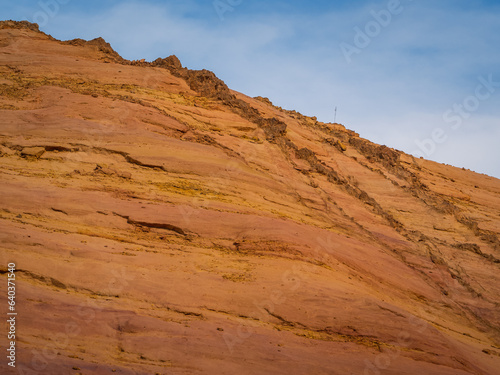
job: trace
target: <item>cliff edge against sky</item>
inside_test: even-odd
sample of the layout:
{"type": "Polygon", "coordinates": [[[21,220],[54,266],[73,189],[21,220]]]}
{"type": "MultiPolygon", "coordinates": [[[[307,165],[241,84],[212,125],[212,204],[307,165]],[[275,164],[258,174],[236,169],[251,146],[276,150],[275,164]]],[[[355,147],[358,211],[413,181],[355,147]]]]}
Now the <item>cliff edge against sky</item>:
{"type": "MultiPolygon", "coordinates": [[[[328,123],[274,106],[267,98],[251,98],[230,89],[211,72],[185,69],[175,56],[149,62],[124,60],[103,39],[59,42],[28,22],[0,21],[0,200],[0,270],[5,278],[9,262],[16,263],[17,344],[15,370],[0,360],[1,373],[50,374],[416,374],[483,375],[500,374],[500,246],[500,180],[485,175],[421,159],[369,141],[341,125],[328,123]]],[[[7,292],[2,287],[1,306],[8,307],[7,292]]]]}

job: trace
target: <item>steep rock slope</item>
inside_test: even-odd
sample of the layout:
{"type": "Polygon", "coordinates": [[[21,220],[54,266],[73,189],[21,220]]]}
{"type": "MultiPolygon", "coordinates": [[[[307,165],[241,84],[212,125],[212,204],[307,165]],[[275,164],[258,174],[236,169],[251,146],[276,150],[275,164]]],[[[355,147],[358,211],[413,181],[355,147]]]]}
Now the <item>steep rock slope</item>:
{"type": "MultiPolygon", "coordinates": [[[[17,265],[17,367],[26,374],[108,373],[139,374],[497,374],[500,363],[500,284],[499,280],[500,180],[410,156],[396,150],[369,142],[339,124],[328,124],[275,106],[266,98],[251,98],[231,90],[211,72],[186,70],[175,56],[151,62],[123,60],[104,40],[59,42],[26,22],[0,22],[0,131],[1,217],[0,271],[5,275],[9,261],[17,265]]],[[[1,293],[0,304],[7,307],[7,292],[1,293]]],[[[11,370],[1,361],[2,373],[11,370]]]]}

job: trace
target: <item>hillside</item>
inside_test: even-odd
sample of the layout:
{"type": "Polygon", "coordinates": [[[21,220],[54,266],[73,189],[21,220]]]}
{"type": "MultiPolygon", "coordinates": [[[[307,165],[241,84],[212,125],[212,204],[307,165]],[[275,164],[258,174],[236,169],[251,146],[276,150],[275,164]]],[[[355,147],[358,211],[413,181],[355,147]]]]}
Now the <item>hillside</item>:
{"type": "MultiPolygon", "coordinates": [[[[1,307],[7,312],[7,264],[16,263],[17,339],[16,370],[9,368],[4,357],[0,362],[0,373],[47,374],[413,374],[500,375],[500,179],[421,159],[359,137],[354,131],[274,106],[267,98],[252,98],[231,90],[211,72],[189,70],[174,56],[149,62],[124,60],[103,39],[58,41],[27,22],[0,21],[0,269],[2,276],[1,307]]],[[[8,326],[4,322],[0,341],[4,349],[8,326]]]]}

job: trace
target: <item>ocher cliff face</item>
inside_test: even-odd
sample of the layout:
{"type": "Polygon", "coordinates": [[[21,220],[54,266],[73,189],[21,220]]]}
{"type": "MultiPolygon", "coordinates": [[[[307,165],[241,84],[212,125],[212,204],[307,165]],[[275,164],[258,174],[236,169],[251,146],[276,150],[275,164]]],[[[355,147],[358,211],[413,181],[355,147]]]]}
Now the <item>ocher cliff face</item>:
{"type": "MultiPolygon", "coordinates": [[[[340,124],[328,124],[274,106],[265,98],[251,98],[231,90],[210,71],[188,71],[174,56],[151,63],[124,61],[104,40],[60,42],[38,31],[33,24],[0,22],[0,227],[0,269],[6,271],[9,261],[17,264],[17,365],[24,373],[55,374],[155,374],[497,374],[500,363],[500,284],[499,280],[500,180],[413,157],[363,139],[340,124]]],[[[7,307],[7,293],[2,288],[1,305],[7,307]]],[[[3,359],[0,369],[10,371],[3,359]]]]}

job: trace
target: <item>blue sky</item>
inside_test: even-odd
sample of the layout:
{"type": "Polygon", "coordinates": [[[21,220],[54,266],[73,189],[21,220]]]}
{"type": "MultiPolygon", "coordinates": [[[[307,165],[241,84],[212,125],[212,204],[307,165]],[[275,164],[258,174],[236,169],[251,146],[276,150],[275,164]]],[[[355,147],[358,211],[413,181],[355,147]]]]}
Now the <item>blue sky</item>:
{"type": "Polygon", "coordinates": [[[125,58],[150,60],[175,53],[186,67],[211,69],[232,88],[251,96],[267,96],[276,104],[288,109],[294,109],[327,122],[333,121],[334,108],[338,107],[337,121],[373,141],[433,160],[500,177],[500,1],[460,0],[313,1],[209,0],[82,1],[74,0],[0,1],[1,18],[40,22],[41,29],[59,39],[104,37],[125,58]]]}

